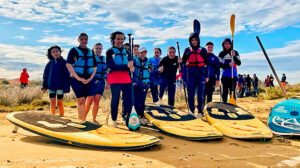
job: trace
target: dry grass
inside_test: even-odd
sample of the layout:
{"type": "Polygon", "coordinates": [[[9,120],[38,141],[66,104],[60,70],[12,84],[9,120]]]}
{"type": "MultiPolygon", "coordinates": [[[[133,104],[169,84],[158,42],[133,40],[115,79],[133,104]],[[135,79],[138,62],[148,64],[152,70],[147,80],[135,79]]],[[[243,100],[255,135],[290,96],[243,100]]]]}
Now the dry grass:
{"type": "Polygon", "coordinates": [[[23,104],[28,104],[32,102],[33,100],[37,99],[41,99],[43,95],[43,93],[40,88],[39,86],[29,87],[22,89],[21,88],[17,86],[7,85],[0,85],[0,105],[5,106],[15,106],[23,104]]]}

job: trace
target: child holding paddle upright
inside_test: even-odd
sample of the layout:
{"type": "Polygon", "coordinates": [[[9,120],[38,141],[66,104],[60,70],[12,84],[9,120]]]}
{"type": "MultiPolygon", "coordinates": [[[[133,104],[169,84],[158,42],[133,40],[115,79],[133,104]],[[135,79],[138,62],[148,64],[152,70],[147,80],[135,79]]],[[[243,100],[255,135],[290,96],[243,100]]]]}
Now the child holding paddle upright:
{"type": "Polygon", "coordinates": [[[97,65],[97,71],[94,77],[95,81],[95,87],[97,91],[95,97],[88,97],[86,101],[85,112],[85,119],[89,111],[91,104],[94,103],[92,111],[93,117],[93,122],[97,124],[99,124],[99,123],[96,119],[99,107],[99,103],[102,96],[104,92],[105,87],[105,85],[108,89],[109,85],[106,85],[107,70],[108,70],[106,63],[106,59],[105,57],[101,55],[103,50],[103,45],[100,43],[96,43],[93,48],[93,51],[96,59],[97,65]]]}
{"type": "Polygon", "coordinates": [[[106,53],[106,59],[107,65],[109,69],[109,73],[107,77],[107,81],[110,85],[111,92],[112,96],[111,101],[111,113],[114,127],[118,127],[116,122],[118,113],[118,108],[120,96],[122,90],[124,113],[128,116],[124,116],[125,120],[126,120],[132,109],[132,84],[130,75],[130,71],[133,72],[134,70],[133,62],[129,56],[129,51],[125,49],[123,45],[125,38],[124,33],[118,31],[111,33],[110,38],[112,46],[106,53]]]}
{"type": "Polygon", "coordinates": [[[145,102],[148,90],[150,87],[150,62],[148,58],[146,57],[147,53],[147,49],[144,47],[140,47],[138,51],[138,57],[134,59],[134,68],[133,77],[134,97],[134,103],[135,109],[136,111],[139,116],[140,122],[141,124],[146,125],[147,121],[145,117],[144,118],[145,102]]]}
{"type": "Polygon", "coordinates": [[[230,90],[230,96],[232,96],[231,94],[233,94],[235,101],[236,99],[235,91],[237,80],[238,75],[237,70],[237,66],[241,66],[241,61],[238,52],[232,49],[232,43],[231,39],[227,38],[223,41],[222,45],[223,49],[219,54],[220,65],[223,70],[221,79],[222,85],[222,99],[226,104],[228,97],[228,91],[230,90]]]}
{"type": "Polygon", "coordinates": [[[70,75],[66,67],[66,62],[61,55],[61,48],[58,46],[53,46],[48,49],[47,56],[49,60],[44,70],[43,79],[42,90],[44,91],[48,90],[50,101],[50,112],[54,115],[55,115],[56,103],[57,105],[59,110],[59,114],[60,116],[64,116],[63,98],[64,94],[64,93],[68,93],[70,91],[70,87],[69,80],[70,75]]]}
{"type": "Polygon", "coordinates": [[[186,66],[187,70],[187,81],[188,103],[190,112],[194,115],[195,109],[195,94],[197,90],[198,106],[197,105],[198,112],[198,118],[202,118],[203,116],[203,104],[205,84],[208,80],[208,69],[207,67],[209,64],[206,48],[200,47],[200,40],[199,35],[196,31],[190,35],[189,39],[190,47],[186,48],[183,55],[183,62],[186,66]]]}

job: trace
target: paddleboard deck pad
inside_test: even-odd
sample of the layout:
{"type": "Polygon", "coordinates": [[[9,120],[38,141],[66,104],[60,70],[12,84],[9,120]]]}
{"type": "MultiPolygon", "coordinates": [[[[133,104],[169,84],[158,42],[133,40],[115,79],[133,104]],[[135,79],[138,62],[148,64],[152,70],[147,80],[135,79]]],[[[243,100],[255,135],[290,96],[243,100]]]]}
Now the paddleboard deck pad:
{"type": "Polygon", "coordinates": [[[61,117],[47,114],[39,112],[12,112],[6,116],[8,120],[17,126],[34,133],[43,136],[47,137],[56,141],[76,146],[91,148],[97,148],[119,150],[135,150],[147,148],[154,146],[159,144],[159,139],[155,137],[120,129],[111,127],[98,125],[91,122],[87,122],[81,123],[74,119],[61,117]]]}
{"type": "Polygon", "coordinates": [[[228,103],[216,102],[211,102],[206,105],[204,109],[207,120],[210,124],[220,131],[225,135],[229,137],[240,139],[269,139],[273,137],[273,135],[270,129],[254,116],[245,110],[237,106],[228,103]]]}
{"type": "Polygon", "coordinates": [[[146,105],[145,111],[144,115],[153,126],[153,127],[157,129],[161,132],[172,136],[187,140],[202,140],[217,139],[221,139],[223,135],[217,130],[211,126],[207,123],[185,112],[170,106],[161,105],[161,106],[150,105],[146,105]]]}
{"type": "Polygon", "coordinates": [[[279,135],[300,136],[300,99],[290,99],[280,102],[273,107],[269,115],[268,120],[268,125],[272,132],[278,135],[279,135]]]}

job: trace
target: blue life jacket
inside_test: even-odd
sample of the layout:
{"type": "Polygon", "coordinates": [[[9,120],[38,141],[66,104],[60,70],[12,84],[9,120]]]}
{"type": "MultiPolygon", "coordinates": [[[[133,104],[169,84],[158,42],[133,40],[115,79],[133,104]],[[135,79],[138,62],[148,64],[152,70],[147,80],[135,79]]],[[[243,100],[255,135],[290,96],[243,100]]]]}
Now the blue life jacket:
{"type": "Polygon", "coordinates": [[[97,67],[97,71],[94,77],[97,80],[103,80],[107,78],[107,72],[108,68],[106,62],[106,60],[104,56],[99,56],[101,57],[96,56],[97,67]]]}
{"type": "Polygon", "coordinates": [[[137,59],[134,59],[134,65],[135,69],[133,75],[133,79],[135,82],[142,83],[150,83],[150,62],[146,57],[143,61],[139,58],[135,58],[137,59]]]}
{"type": "Polygon", "coordinates": [[[94,56],[92,52],[92,50],[88,49],[88,54],[86,55],[84,55],[82,51],[77,47],[74,47],[78,53],[78,57],[73,66],[75,71],[78,75],[91,75],[93,73],[94,67],[94,56]]]}
{"type": "Polygon", "coordinates": [[[112,56],[114,61],[116,65],[127,65],[128,63],[128,55],[126,50],[123,46],[122,51],[121,53],[120,50],[118,48],[112,47],[112,49],[114,53],[112,56]]]}

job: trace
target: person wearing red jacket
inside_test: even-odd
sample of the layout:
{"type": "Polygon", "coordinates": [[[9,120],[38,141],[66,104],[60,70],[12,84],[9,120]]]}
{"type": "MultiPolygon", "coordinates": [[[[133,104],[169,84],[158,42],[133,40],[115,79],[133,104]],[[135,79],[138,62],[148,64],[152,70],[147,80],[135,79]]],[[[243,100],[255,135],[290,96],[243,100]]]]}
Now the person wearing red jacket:
{"type": "Polygon", "coordinates": [[[28,86],[29,80],[28,81],[29,77],[29,74],[27,72],[27,68],[23,68],[22,72],[20,76],[21,89],[22,88],[24,88],[28,86]]]}

